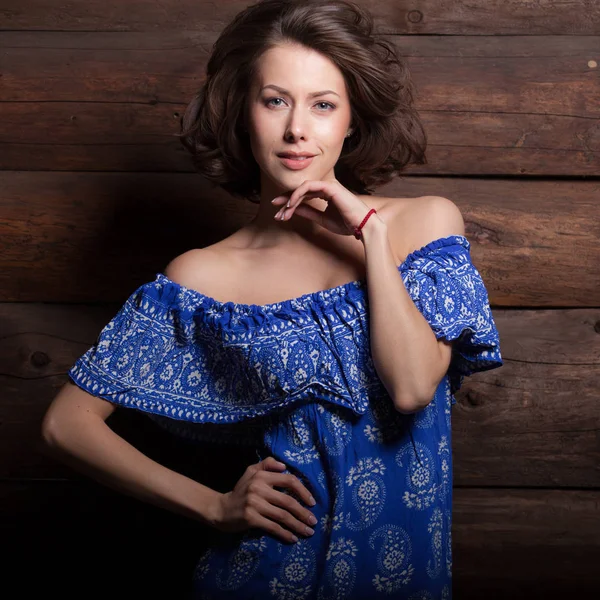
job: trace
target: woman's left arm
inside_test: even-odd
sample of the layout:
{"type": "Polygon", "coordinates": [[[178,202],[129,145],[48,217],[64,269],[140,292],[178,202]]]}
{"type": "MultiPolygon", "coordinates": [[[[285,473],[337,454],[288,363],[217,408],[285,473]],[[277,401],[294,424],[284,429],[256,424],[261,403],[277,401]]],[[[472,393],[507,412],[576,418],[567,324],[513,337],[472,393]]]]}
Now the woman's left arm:
{"type": "MultiPolygon", "coordinates": [[[[376,215],[372,215],[362,228],[362,239],[365,251],[369,304],[370,338],[372,358],[379,377],[393,400],[396,409],[403,414],[410,414],[424,409],[432,400],[439,383],[447,371],[451,360],[452,343],[437,339],[429,324],[413,302],[399,274],[390,242],[390,227],[376,215]]],[[[464,222],[457,206],[451,201],[442,197],[428,197],[426,207],[427,239],[417,243],[416,247],[421,247],[433,240],[452,235],[465,235],[464,222]]]]}
{"type": "MultiPolygon", "coordinates": [[[[372,215],[363,226],[361,240],[365,248],[369,310],[371,354],[377,373],[399,412],[410,414],[423,409],[432,401],[436,388],[450,366],[452,343],[437,339],[432,329],[411,298],[399,274],[390,242],[390,234],[397,230],[411,231],[412,243],[420,247],[433,240],[452,235],[464,235],[464,223],[460,211],[453,202],[443,197],[430,196],[419,199],[418,215],[410,218],[411,223],[396,224],[394,218],[391,227],[376,214],[372,215]]],[[[273,217],[288,219],[294,214],[314,220],[333,232],[348,235],[348,225],[360,222],[368,207],[336,180],[306,180],[291,193],[276,197],[271,201],[278,206],[287,200],[288,210],[284,206],[273,217]],[[307,197],[325,198],[329,206],[323,211],[302,202],[307,197]]],[[[405,215],[398,215],[398,219],[404,219],[405,215]]]]}

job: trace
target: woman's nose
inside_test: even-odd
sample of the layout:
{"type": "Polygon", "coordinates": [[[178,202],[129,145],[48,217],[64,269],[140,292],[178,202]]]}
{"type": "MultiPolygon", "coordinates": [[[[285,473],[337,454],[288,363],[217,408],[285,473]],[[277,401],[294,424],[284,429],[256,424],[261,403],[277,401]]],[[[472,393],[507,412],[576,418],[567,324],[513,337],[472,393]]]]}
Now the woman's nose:
{"type": "Polygon", "coordinates": [[[306,131],[307,125],[305,120],[303,116],[298,113],[294,113],[291,118],[286,130],[286,138],[295,138],[306,137],[307,132],[306,131]]]}

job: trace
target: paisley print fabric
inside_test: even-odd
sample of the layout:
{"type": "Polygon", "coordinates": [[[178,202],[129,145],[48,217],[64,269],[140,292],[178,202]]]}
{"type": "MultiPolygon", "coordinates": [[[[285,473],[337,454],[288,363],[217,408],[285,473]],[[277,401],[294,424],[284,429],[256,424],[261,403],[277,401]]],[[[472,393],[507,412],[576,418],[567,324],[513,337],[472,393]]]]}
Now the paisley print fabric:
{"type": "Polygon", "coordinates": [[[376,371],[370,355],[367,281],[358,280],[277,303],[256,305],[222,302],[172,281],[162,273],[136,289],[90,347],[68,371],[72,381],[90,393],[117,404],[143,411],[169,431],[193,441],[251,445],[260,459],[272,456],[286,464],[286,472],[295,474],[314,495],[318,505],[309,508],[318,519],[314,535],[289,545],[258,529],[220,536],[220,542],[201,554],[194,576],[195,597],[199,600],[269,598],[282,600],[387,598],[448,599],[452,597],[452,484],[451,409],[465,376],[502,366],[498,334],[482,278],[470,259],[470,244],[463,235],[437,239],[408,255],[397,269],[411,298],[437,337],[453,341],[452,361],[430,404],[417,414],[398,414],[376,371]]]}

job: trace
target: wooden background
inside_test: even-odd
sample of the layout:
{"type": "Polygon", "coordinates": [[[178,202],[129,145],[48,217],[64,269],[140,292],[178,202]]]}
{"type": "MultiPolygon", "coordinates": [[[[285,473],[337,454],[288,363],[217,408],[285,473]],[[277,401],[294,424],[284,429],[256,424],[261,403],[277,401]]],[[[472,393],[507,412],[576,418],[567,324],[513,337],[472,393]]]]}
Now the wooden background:
{"type": "MultiPolygon", "coordinates": [[[[43,413],[66,379],[66,372],[136,287],[150,280],[178,253],[221,240],[252,218],[256,206],[233,199],[200,179],[176,137],[181,113],[201,82],[210,47],[223,27],[247,2],[86,0],[58,3],[47,0],[3,0],[0,10],[0,440],[0,517],[3,552],[1,588],[20,591],[4,597],[32,598],[45,591],[73,599],[111,593],[112,597],[185,598],[196,557],[216,533],[198,524],[106,489],[51,459],[43,452],[39,430],[43,413]]],[[[362,0],[375,16],[379,34],[394,42],[412,70],[418,92],[417,103],[429,137],[428,166],[414,167],[377,193],[400,196],[441,195],[452,199],[463,211],[474,262],[485,279],[500,336],[505,367],[467,379],[453,411],[455,477],[453,539],[454,593],[459,600],[501,598],[595,597],[600,589],[600,196],[600,4],[592,0],[553,2],[542,0],[362,0]]],[[[160,459],[224,492],[240,477],[246,457],[172,445],[160,459]]],[[[131,411],[117,411],[110,424],[154,458],[163,434],[131,411]]]]}

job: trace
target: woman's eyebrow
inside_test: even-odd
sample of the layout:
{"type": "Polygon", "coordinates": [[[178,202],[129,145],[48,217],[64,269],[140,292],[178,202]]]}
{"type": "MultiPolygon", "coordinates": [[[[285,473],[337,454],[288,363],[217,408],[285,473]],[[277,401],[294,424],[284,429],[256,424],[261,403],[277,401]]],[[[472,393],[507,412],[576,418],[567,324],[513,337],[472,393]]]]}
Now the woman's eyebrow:
{"type": "MultiPolygon", "coordinates": [[[[339,97],[339,94],[338,94],[332,90],[324,90],[322,91],[314,92],[307,95],[311,98],[328,94],[333,94],[339,97]]],[[[262,87],[261,91],[267,88],[271,88],[283,94],[290,95],[290,92],[278,86],[271,84],[262,87]]]]}

